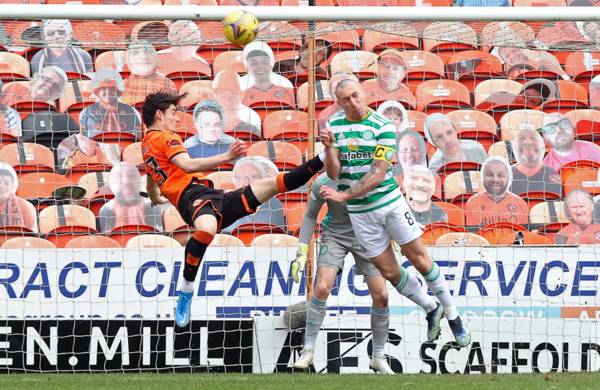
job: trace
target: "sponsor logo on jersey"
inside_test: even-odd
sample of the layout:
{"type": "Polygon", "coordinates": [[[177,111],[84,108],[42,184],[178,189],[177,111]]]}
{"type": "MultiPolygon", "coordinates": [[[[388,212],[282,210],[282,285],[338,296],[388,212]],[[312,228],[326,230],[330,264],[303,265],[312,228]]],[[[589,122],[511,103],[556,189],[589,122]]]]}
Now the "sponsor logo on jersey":
{"type": "Polygon", "coordinates": [[[352,152],[353,151],[357,150],[359,146],[359,142],[358,139],[353,138],[353,139],[348,140],[347,144],[348,150],[349,148],[352,152]]]}
{"type": "Polygon", "coordinates": [[[355,151],[351,152],[344,152],[340,154],[340,159],[345,160],[363,160],[370,159],[372,158],[371,153],[358,151],[355,151]]]}

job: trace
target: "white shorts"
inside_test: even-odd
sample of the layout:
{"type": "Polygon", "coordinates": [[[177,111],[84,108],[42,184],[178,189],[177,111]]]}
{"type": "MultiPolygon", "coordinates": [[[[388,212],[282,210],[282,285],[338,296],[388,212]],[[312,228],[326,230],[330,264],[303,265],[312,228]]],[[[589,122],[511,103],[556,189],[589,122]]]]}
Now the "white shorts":
{"type": "Polygon", "coordinates": [[[365,253],[367,257],[372,258],[377,256],[384,252],[393,239],[400,245],[406,244],[413,241],[422,235],[422,231],[405,199],[402,198],[397,201],[389,205],[373,211],[362,213],[349,213],[353,228],[357,238],[360,243],[365,249],[365,253]]]}

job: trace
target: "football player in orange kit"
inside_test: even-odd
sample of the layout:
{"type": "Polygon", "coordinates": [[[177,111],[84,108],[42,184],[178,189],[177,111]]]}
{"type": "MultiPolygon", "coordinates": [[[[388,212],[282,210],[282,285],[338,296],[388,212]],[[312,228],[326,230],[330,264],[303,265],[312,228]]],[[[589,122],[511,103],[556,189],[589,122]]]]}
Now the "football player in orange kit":
{"type": "Polygon", "coordinates": [[[290,171],[256,181],[251,184],[227,193],[223,191],[210,188],[204,180],[201,172],[213,169],[224,163],[232,161],[246,154],[246,144],[239,141],[234,142],[225,153],[206,158],[191,158],[184,147],[181,137],[174,132],[179,121],[176,113],[179,100],[186,96],[160,92],[147,95],[142,110],[142,119],[147,128],[141,146],[147,174],[147,192],[153,204],[164,203],[168,200],[177,208],[184,221],[196,229],[185,248],[185,263],[175,317],[177,326],[184,327],[189,323],[191,303],[194,287],[194,282],[202,257],[215,234],[238,219],[255,212],[257,207],[279,193],[296,189],[303,185],[323,167],[324,153],[290,171]]]}

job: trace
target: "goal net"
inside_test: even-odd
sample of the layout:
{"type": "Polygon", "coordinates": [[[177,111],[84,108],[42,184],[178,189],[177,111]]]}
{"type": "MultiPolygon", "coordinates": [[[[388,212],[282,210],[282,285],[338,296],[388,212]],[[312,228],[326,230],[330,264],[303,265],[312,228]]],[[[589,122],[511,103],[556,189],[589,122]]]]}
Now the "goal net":
{"type": "MultiPolygon", "coordinates": [[[[598,370],[600,366],[598,275],[600,133],[600,24],[594,21],[363,21],[309,22],[292,20],[261,20],[257,39],[242,49],[225,41],[220,21],[174,17],[163,5],[169,20],[148,20],[143,4],[134,9],[145,19],[80,20],[56,14],[54,19],[3,19],[0,25],[0,77],[2,81],[0,120],[0,372],[37,372],[174,371],[270,373],[291,371],[304,343],[305,306],[319,265],[331,249],[320,244],[328,208],[310,184],[267,201],[255,213],[221,229],[202,260],[195,285],[190,326],[176,328],[173,314],[184,264],[184,248],[192,232],[173,204],[150,205],[141,146],[143,134],[142,104],[148,94],[162,90],[187,94],[179,104],[177,132],[191,157],[209,157],[225,152],[235,139],[248,141],[248,155],[202,173],[214,188],[228,192],[293,169],[323,150],[318,133],[343,106],[334,89],[345,78],[359,81],[364,102],[380,119],[393,122],[397,136],[391,171],[423,233],[423,241],[448,282],[460,316],[472,333],[472,345],[459,349],[445,320],[439,341],[427,342],[426,313],[388,284],[390,327],[385,353],[393,370],[399,373],[506,373],[598,370]],[[291,266],[300,243],[310,243],[307,267],[299,283],[294,283],[291,266]]],[[[327,299],[326,316],[316,342],[313,370],[320,373],[367,373],[373,349],[370,317],[372,302],[365,278],[348,253],[327,299]]],[[[397,261],[426,284],[411,263],[396,249],[397,261]]],[[[347,139],[347,160],[361,160],[347,139]]]]}

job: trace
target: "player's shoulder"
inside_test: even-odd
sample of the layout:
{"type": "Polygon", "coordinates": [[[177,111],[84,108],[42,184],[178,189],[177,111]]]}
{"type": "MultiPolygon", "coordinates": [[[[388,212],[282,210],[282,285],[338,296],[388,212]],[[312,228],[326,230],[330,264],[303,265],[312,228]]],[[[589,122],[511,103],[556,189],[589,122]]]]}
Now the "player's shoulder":
{"type": "Polygon", "coordinates": [[[373,110],[369,116],[368,115],[367,119],[370,123],[371,121],[371,125],[378,128],[383,128],[387,126],[392,125],[393,127],[393,122],[376,111],[373,110]]]}
{"type": "Polygon", "coordinates": [[[342,125],[346,123],[346,116],[344,111],[339,111],[334,113],[329,117],[328,124],[331,126],[335,126],[342,125]]]}

